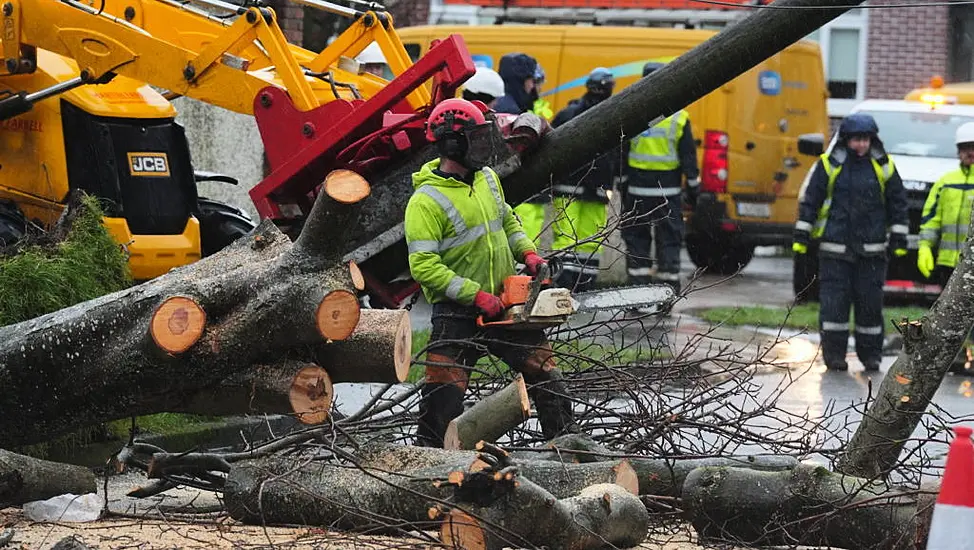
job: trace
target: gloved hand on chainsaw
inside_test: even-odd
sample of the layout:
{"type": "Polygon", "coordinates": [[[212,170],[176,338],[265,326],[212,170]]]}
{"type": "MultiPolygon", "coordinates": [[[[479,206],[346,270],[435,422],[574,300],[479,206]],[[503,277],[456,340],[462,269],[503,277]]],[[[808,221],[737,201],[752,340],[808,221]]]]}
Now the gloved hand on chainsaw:
{"type": "Polygon", "coordinates": [[[504,305],[500,298],[492,294],[487,293],[481,290],[475,295],[474,304],[476,306],[483,312],[485,317],[489,319],[498,317],[502,312],[504,308],[504,305]]]}
{"type": "Polygon", "coordinates": [[[524,254],[523,261],[528,271],[532,275],[537,275],[541,266],[547,264],[548,262],[536,253],[537,252],[529,251],[524,254]]]}

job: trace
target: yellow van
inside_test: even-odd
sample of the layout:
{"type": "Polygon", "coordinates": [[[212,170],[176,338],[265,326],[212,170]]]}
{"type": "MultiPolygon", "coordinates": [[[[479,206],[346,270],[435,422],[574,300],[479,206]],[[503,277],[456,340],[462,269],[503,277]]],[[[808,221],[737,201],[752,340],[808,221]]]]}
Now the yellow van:
{"type": "MultiPolygon", "coordinates": [[[[798,154],[798,136],[813,133],[825,143],[828,136],[827,93],[819,45],[802,40],[688,107],[698,149],[702,191],[696,210],[688,215],[686,246],[694,263],[713,272],[731,273],[750,262],[756,245],[781,245],[790,243],[797,212],[797,196],[804,176],[816,159],[798,154]]],[[[428,51],[431,40],[454,34],[462,35],[475,62],[496,69],[502,55],[518,51],[536,57],[547,75],[541,92],[556,112],[584,93],[586,76],[595,66],[610,68],[617,80],[617,91],[639,79],[646,60],[673,59],[712,37],[715,31],[641,27],[514,25],[482,26],[422,26],[397,29],[406,49],[414,60],[428,51]]]]}

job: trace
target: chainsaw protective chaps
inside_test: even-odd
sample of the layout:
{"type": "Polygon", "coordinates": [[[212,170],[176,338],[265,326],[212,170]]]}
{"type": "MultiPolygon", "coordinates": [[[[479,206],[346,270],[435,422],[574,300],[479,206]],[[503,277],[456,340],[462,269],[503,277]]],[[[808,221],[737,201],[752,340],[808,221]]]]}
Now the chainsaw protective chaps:
{"type": "Polygon", "coordinates": [[[427,383],[421,388],[421,397],[420,410],[417,429],[417,445],[430,447],[443,448],[445,432],[449,423],[463,412],[463,404],[464,390],[455,384],[427,383]]]}

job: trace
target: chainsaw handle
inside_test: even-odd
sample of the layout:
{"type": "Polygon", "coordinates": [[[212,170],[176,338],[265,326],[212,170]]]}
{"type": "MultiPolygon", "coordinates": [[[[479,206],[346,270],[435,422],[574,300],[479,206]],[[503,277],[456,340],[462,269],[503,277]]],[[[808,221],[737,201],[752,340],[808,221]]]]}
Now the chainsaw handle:
{"type": "Polygon", "coordinates": [[[478,315],[476,322],[477,326],[483,328],[488,328],[494,326],[498,326],[509,325],[513,324],[513,320],[485,321],[483,315],[478,315]]]}
{"type": "Polygon", "coordinates": [[[549,277],[551,281],[557,280],[563,268],[564,262],[560,256],[555,256],[547,260],[549,267],[549,277]]]}

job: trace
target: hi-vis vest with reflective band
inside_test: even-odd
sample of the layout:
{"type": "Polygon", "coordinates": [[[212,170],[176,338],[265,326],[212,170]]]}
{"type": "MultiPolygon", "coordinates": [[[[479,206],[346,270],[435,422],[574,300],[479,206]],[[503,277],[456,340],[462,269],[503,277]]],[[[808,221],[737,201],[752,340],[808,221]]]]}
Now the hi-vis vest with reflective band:
{"type": "Polygon", "coordinates": [[[546,120],[550,121],[555,116],[550,102],[540,98],[534,102],[532,106],[532,112],[537,115],[542,117],[546,120]]]}
{"type": "MultiPolygon", "coordinates": [[[[828,178],[826,197],[822,205],[819,210],[817,219],[815,223],[811,234],[812,238],[818,238],[822,236],[824,232],[828,218],[833,195],[835,182],[842,169],[841,165],[837,167],[832,165],[829,159],[829,154],[825,153],[820,156],[822,164],[828,178]]],[[[886,164],[881,164],[875,159],[870,159],[880,185],[880,195],[885,198],[885,186],[894,173],[894,165],[892,159],[887,158],[886,164]]]]}
{"type": "Polygon", "coordinates": [[[509,206],[504,201],[503,191],[495,173],[487,167],[474,175],[472,185],[438,175],[433,170],[439,166],[439,159],[426,163],[413,177],[415,190],[406,208],[404,226],[409,256],[410,274],[421,285],[429,304],[449,299],[464,304],[471,304],[478,290],[498,294],[506,277],[515,274],[515,258],[522,258],[525,251],[535,249],[534,245],[524,232],[509,206]]]}
{"type": "Polygon", "coordinates": [[[961,168],[943,175],[931,188],[924,205],[920,229],[920,243],[938,249],[936,264],[954,268],[960,258],[960,253],[967,239],[974,196],[974,184],[971,172],[965,173],[961,168]]]}
{"type": "Polygon", "coordinates": [[[646,130],[631,140],[628,161],[629,166],[637,169],[649,171],[667,171],[677,169],[680,165],[677,146],[690,115],[686,111],[681,110],[646,130]]]}

